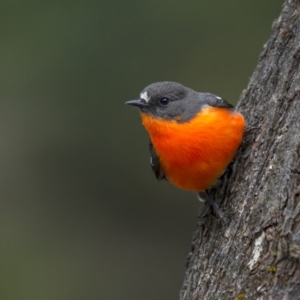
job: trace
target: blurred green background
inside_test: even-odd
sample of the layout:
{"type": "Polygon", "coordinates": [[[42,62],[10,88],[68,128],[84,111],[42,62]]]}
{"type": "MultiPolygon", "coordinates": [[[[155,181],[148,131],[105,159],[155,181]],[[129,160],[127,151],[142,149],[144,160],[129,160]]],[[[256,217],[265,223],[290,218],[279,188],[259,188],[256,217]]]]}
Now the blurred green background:
{"type": "Polygon", "coordinates": [[[189,252],[191,239],[200,205],[193,193],[180,191],[166,182],[157,182],[149,166],[148,137],[141,125],[138,111],[124,105],[125,101],[136,98],[144,87],[152,82],[166,80],[178,81],[196,90],[214,92],[235,104],[256,65],[259,54],[270,33],[272,21],[280,14],[282,0],[254,1],[135,1],[94,1],[11,1],[1,1],[0,20],[1,41],[0,46],[0,96],[1,175],[0,228],[0,299],[56,300],[177,299],[183,281],[186,258],[189,252]]]}

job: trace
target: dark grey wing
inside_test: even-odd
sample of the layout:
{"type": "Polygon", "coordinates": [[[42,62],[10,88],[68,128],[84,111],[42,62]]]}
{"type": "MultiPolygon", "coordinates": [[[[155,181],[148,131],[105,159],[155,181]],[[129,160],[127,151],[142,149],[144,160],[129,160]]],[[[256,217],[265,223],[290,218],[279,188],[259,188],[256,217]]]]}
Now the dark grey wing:
{"type": "Polygon", "coordinates": [[[163,179],[167,180],[167,179],[163,172],[161,167],[159,158],[152,144],[152,142],[149,143],[150,155],[150,163],[153,171],[158,181],[159,180],[163,180],[163,179]]]}
{"type": "Polygon", "coordinates": [[[230,109],[234,108],[234,106],[224,99],[220,97],[210,93],[199,93],[200,95],[200,99],[205,103],[211,106],[215,107],[226,108],[230,109]]]}

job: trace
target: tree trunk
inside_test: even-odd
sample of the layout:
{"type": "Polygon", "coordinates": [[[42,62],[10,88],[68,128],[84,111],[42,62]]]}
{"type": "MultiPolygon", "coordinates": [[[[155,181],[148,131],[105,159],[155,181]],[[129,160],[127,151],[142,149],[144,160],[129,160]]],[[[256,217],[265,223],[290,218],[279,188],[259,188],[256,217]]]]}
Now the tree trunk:
{"type": "Polygon", "coordinates": [[[247,88],[243,93],[237,109],[246,117],[248,127],[254,128],[245,138],[233,164],[229,168],[214,196],[220,207],[229,220],[224,226],[211,214],[208,204],[200,213],[197,226],[193,236],[192,249],[188,259],[184,282],[180,295],[180,300],[229,299],[300,299],[300,0],[286,0],[281,15],[273,24],[271,36],[259,59],[258,65],[247,88]]]}

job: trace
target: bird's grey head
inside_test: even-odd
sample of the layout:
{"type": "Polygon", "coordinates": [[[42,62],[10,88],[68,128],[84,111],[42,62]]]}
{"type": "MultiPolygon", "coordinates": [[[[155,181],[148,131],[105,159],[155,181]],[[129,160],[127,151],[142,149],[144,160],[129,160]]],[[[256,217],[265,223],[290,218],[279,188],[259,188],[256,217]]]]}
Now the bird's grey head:
{"type": "Polygon", "coordinates": [[[185,122],[191,119],[204,107],[218,101],[226,101],[221,98],[208,93],[199,93],[179,83],[165,81],[167,82],[159,82],[151,84],[142,90],[139,100],[134,100],[126,102],[127,104],[139,107],[142,113],[148,114],[158,118],[180,122],[185,122]]]}
{"type": "Polygon", "coordinates": [[[175,120],[179,122],[184,121],[185,117],[184,115],[187,110],[188,99],[193,99],[197,98],[197,93],[191,89],[186,87],[179,83],[173,82],[156,82],[158,83],[153,83],[148,86],[144,88],[140,94],[140,99],[136,103],[131,105],[135,105],[139,107],[142,113],[150,114],[150,115],[168,120],[175,120]]]}

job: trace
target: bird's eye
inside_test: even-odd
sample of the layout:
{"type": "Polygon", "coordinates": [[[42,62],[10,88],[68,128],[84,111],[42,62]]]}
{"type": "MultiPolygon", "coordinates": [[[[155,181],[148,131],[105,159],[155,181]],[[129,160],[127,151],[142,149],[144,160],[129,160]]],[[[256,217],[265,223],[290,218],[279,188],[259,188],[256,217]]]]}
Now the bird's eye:
{"type": "Polygon", "coordinates": [[[161,105],[165,106],[168,105],[169,101],[169,99],[165,97],[163,98],[161,98],[160,101],[161,105]]]}

